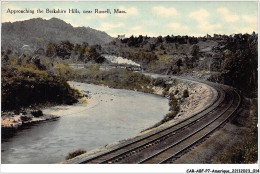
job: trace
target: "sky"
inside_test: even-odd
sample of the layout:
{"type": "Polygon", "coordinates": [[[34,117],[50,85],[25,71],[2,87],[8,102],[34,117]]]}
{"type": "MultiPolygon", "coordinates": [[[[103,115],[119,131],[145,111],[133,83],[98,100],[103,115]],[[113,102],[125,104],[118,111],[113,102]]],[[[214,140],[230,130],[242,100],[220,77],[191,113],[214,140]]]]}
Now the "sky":
{"type": "Polygon", "coordinates": [[[103,31],[114,37],[125,34],[128,37],[132,35],[138,36],[139,35],[158,36],[177,35],[204,36],[207,34],[213,35],[214,33],[219,34],[250,33],[254,31],[257,33],[258,11],[258,6],[257,2],[241,1],[201,2],[179,2],[181,1],[173,2],[168,1],[162,2],[157,1],[149,2],[145,1],[141,2],[134,1],[130,2],[123,1],[119,2],[102,2],[98,1],[94,2],[52,2],[48,1],[42,2],[12,2],[2,2],[1,7],[2,22],[10,22],[26,20],[33,18],[38,18],[49,19],[53,17],[61,19],[75,27],[89,27],[103,31]],[[65,10],[67,13],[47,13],[46,9],[53,10],[65,10]],[[95,8],[99,11],[105,11],[109,8],[111,13],[95,13],[95,8]],[[76,9],[81,13],[69,13],[69,9],[76,9]],[[121,11],[125,11],[127,13],[114,13],[114,9],[118,9],[121,11]],[[24,13],[26,9],[35,12],[24,13]],[[43,10],[43,13],[37,13],[37,9],[43,10]],[[84,12],[90,11],[93,13],[82,13],[84,12]]]}

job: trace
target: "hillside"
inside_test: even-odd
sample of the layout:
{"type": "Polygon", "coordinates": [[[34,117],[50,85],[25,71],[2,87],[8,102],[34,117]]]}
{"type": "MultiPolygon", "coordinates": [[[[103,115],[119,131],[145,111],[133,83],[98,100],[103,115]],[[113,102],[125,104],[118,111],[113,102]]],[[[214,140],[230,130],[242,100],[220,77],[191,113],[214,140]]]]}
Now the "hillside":
{"type": "Polygon", "coordinates": [[[4,49],[8,48],[12,50],[18,50],[25,45],[29,45],[33,50],[37,49],[41,47],[44,48],[50,42],[58,43],[65,40],[69,40],[72,43],[76,43],[80,44],[86,42],[91,45],[98,44],[103,45],[101,44],[108,43],[114,39],[104,32],[100,31],[87,27],[74,27],[67,23],[62,20],[56,18],[52,18],[48,20],[37,18],[28,20],[15,22],[12,23],[8,22],[2,24],[2,34],[1,32],[2,40],[1,38],[3,50],[4,49]]]}
{"type": "Polygon", "coordinates": [[[179,36],[154,37],[140,36],[136,37],[132,36],[130,38],[120,39],[116,39],[112,42],[103,46],[102,49],[104,54],[110,54],[124,57],[134,61],[141,65],[144,71],[162,74],[173,74],[199,77],[208,80],[233,86],[245,91],[254,93],[257,88],[257,60],[258,34],[253,33],[249,34],[219,35],[215,34],[212,36],[208,35],[203,37],[179,36]]]}
{"type": "Polygon", "coordinates": [[[107,44],[103,46],[103,53],[117,55],[131,59],[141,64],[143,68],[149,71],[160,73],[171,73],[175,74],[180,72],[182,70],[194,68],[204,70],[211,71],[215,71],[220,68],[220,64],[224,62],[222,61],[223,54],[221,48],[224,48],[228,41],[223,39],[209,38],[207,39],[202,37],[200,38],[185,36],[170,36],[164,37],[160,36],[156,38],[157,37],[138,36],[140,37],[133,37],[127,38],[122,40],[116,39],[111,43],[107,44]],[[180,65],[178,70],[177,61],[180,65]]]}

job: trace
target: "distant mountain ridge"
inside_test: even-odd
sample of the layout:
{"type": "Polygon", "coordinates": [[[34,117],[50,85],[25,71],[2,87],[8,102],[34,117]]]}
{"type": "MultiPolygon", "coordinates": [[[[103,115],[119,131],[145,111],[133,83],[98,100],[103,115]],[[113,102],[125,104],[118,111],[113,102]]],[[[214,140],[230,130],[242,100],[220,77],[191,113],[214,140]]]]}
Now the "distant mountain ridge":
{"type": "Polygon", "coordinates": [[[72,43],[76,43],[80,44],[86,42],[92,45],[99,44],[101,45],[112,41],[114,39],[106,33],[98,30],[93,29],[89,27],[74,27],[70,24],[69,24],[62,20],[57,18],[52,18],[47,20],[40,18],[35,18],[23,21],[19,21],[11,23],[11,22],[2,23],[2,31],[1,35],[2,47],[16,50],[20,49],[24,45],[29,45],[32,49],[36,49],[42,47],[44,48],[49,42],[59,43],[59,42],[68,40],[72,43]]]}

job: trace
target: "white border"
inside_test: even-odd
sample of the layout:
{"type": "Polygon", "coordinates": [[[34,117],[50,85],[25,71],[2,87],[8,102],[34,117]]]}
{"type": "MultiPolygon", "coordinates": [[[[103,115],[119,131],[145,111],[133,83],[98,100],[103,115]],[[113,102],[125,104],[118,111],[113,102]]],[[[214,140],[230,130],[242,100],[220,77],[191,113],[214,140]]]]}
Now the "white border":
{"type": "MultiPolygon", "coordinates": [[[[27,174],[34,173],[32,174],[39,173],[41,174],[46,173],[106,173],[117,174],[126,173],[146,173],[152,174],[156,173],[161,174],[165,173],[178,174],[186,173],[187,169],[195,169],[193,170],[202,169],[221,170],[221,169],[225,170],[240,169],[250,169],[251,171],[254,169],[259,169],[259,161],[258,164],[164,164],[154,165],[150,164],[146,165],[130,164],[115,165],[95,164],[94,165],[90,164],[85,165],[79,164],[40,164],[42,165],[34,164],[1,164],[0,169],[0,173],[6,173],[10,174],[15,173],[22,173],[27,174]]],[[[259,0],[216,0],[222,2],[242,1],[253,2],[258,2],[258,42],[260,38],[259,33],[259,12],[260,8],[259,4],[259,0]]],[[[12,1],[27,1],[25,0],[8,0],[5,2],[12,1]]],[[[198,1],[196,0],[174,0],[177,1],[198,1]]],[[[54,1],[52,0],[38,0],[43,2],[54,1]]],[[[61,0],[64,2],[75,2],[70,0],[61,0]]],[[[94,0],[97,1],[116,1],[114,0],[94,0]]],[[[119,0],[122,1],[139,1],[137,0],[119,0]]],[[[76,2],[81,2],[87,0],[77,0],[76,2]]],[[[260,76],[260,72],[258,70],[258,77],[260,76]]],[[[1,7],[0,9],[0,19],[1,17],[1,7]]],[[[260,49],[260,45],[258,43],[258,49],[260,49]]],[[[258,52],[258,57],[260,57],[259,50],[258,52]]],[[[258,64],[259,66],[260,61],[258,58],[258,64]]],[[[258,144],[258,149],[260,149],[259,142],[258,144]]],[[[259,154],[258,150],[258,159],[260,158],[259,154]]],[[[258,89],[258,97],[260,93],[258,89]]],[[[149,0],[141,0],[144,1],[151,1],[149,0]]],[[[207,0],[210,1],[217,1],[215,0],[207,0]]],[[[260,112],[258,109],[258,116],[260,112]]],[[[152,0],[155,1],[161,1],[159,0],[152,0]]],[[[166,1],[172,1],[170,0],[163,0],[166,1]]],[[[260,137],[258,132],[258,138],[260,137]]],[[[258,103],[258,107],[260,106],[258,103]]]]}
{"type": "Polygon", "coordinates": [[[162,174],[166,174],[170,173],[173,174],[177,174],[186,173],[187,169],[192,169],[196,170],[201,169],[222,170],[230,170],[230,173],[234,169],[250,169],[251,171],[254,169],[259,169],[259,164],[173,164],[175,165],[169,164],[155,164],[157,165],[149,164],[145,165],[133,164],[111,165],[101,164],[89,164],[85,165],[81,164],[54,164],[50,165],[46,164],[38,165],[28,165],[6,164],[1,166],[2,173],[28,173],[26,174],[35,173],[111,173],[115,174],[128,173],[137,173],[162,174]]]}

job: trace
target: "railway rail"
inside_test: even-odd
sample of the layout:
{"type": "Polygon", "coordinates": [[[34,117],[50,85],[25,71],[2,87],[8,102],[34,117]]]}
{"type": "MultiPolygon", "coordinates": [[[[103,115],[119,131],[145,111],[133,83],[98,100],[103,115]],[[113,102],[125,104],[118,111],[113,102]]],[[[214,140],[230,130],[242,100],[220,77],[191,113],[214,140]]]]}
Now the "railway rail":
{"type": "Polygon", "coordinates": [[[187,150],[207,137],[222,126],[237,110],[241,102],[240,96],[233,88],[208,82],[203,82],[217,90],[217,97],[209,106],[187,118],[177,123],[158,131],[151,133],[115,148],[90,158],[81,160],[76,163],[85,164],[116,164],[120,163],[127,164],[131,163],[146,164],[168,163],[177,158],[187,150]]]}
{"type": "Polygon", "coordinates": [[[166,163],[170,162],[176,158],[183,152],[197,143],[201,140],[209,135],[217,129],[227,121],[233,114],[237,109],[240,104],[241,100],[239,95],[234,96],[234,94],[233,93],[232,100],[232,101],[225,110],[216,117],[211,121],[194,132],[186,136],[182,139],[179,141],[167,146],[167,147],[148,157],[139,162],[140,163],[157,163],[161,164],[162,163],[166,163]]]}

